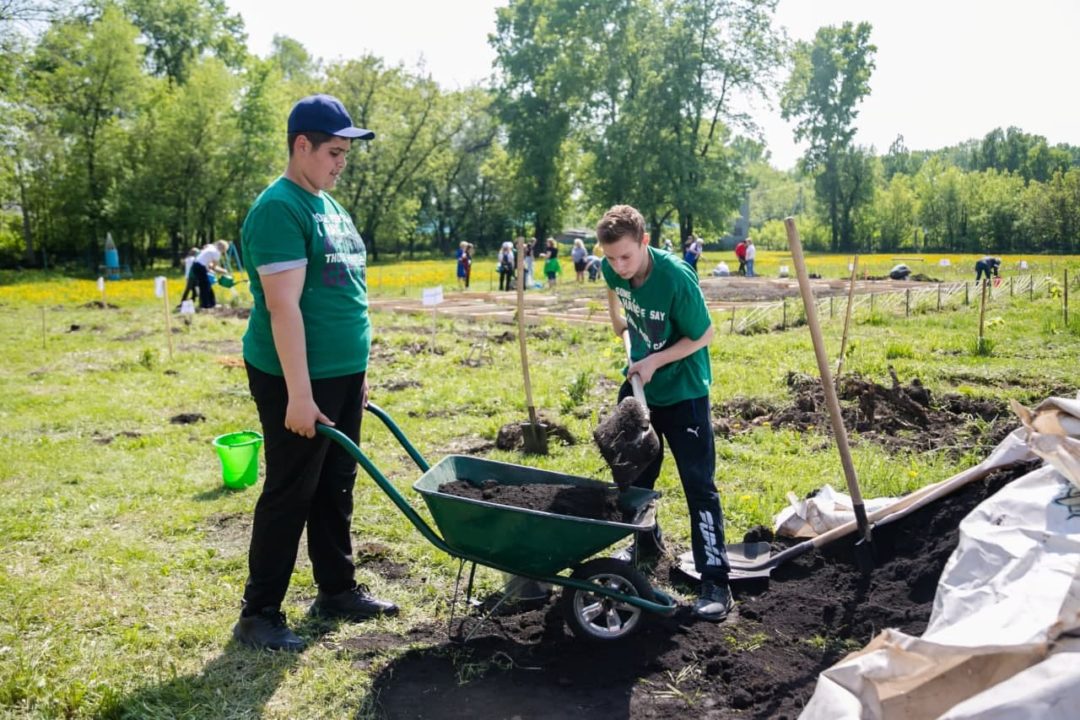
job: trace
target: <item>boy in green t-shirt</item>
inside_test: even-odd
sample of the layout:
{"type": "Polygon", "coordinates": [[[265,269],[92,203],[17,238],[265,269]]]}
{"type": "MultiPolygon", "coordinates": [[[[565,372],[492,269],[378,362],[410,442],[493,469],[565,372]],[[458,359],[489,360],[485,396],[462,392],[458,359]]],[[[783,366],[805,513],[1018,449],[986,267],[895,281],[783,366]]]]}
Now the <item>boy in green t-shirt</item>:
{"type": "Polygon", "coordinates": [[[356,582],[350,535],[356,463],[343,449],[315,432],[316,422],[334,426],[356,443],[367,395],[366,372],[371,343],[366,291],[366,248],[350,217],[325,191],[335,186],[353,139],[371,140],[375,134],[355,126],[341,102],[327,94],[303,98],[293,107],[288,120],[289,161],[286,171],[256,198],[241,229],[243,257],[249,269],[254,304],[242,346],[251,391],[265,436],[266,479],[255,509],[249,553],[249,575],[245,588],[241,616],[233,631],[235,640],[254,647],[298,651],[305,645],[288,627],[280,609],[295,565],[300,537],[306,526],[312,569],[319,591],[311,610],[313,614],[354,621],[398,613],[396,605],[372,597],[356,582]]]}
{"type": "MultiPolygon", "coordinates": [[[[631,363],[625,371],[641,378],[653,426],[661,440],[661,451],[653,463],[635,481],[633,485],[652,489],[660,472],[665,439],[675,459],[689,509],[691,524],[691,542],[696,569],[702,576],[702,591],[694,607],[695,616],[712,622],[725,619],[733,605],[728,580],[730,569],[725,548],[722,511],[714,480],[715,454],[709,399],[711,371],[707,347],[715,332],[693,268],[669,253],[649,247],[645,237],[643,216],[633,207],[623,205],[612,207],[598,223],[596,232],[605,257],[601,267],[608,289],[609,313],[617,337],[628,328],[631,338],[631,363]]],[[[630,556],[662,550],[658,527],[656,533],[639,535],[630,556]]],[[[619,391],[619,401],[632,393],[628,381],[619,391]]]]}

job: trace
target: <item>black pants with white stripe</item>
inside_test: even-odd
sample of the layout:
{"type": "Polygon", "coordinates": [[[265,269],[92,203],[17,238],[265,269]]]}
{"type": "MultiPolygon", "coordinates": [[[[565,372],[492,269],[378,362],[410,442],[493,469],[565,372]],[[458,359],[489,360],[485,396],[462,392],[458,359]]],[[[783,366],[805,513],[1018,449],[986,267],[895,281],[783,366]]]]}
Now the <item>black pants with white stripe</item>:
{"type": "MultiPolygon", "coordinates": [[[[696,570],[707,580],[726,583],[730,570],[725,545],[722,510],[715,482],[715,445],[710,414],[710,404],[708,396],[684,401],[668,406],[649,406],[651,422],[660,439],[661,451],[656,458],[634,482],[634,486],[653,489],[663,463],[663,451],[665,440],[675,460],[689,510],[691,525],[691,541],[696,570]]],[[[629,382],[624,382],[619,393],[619,401],[633,394],[629,382]]]]}

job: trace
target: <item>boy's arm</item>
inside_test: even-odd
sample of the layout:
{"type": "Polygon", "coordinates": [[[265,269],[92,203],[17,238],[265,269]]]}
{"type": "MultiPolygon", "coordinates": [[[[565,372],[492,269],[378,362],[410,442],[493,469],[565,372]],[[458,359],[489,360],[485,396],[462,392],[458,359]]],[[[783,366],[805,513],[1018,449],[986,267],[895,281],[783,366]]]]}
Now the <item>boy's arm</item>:
{"type": "Polygon", "coordinates": [[[299,305],[306,275],[306,266],[260,276],[270,317],[274,345],[284,373],[288,398],[285,420],[285,428],[307,438],[314,438],[316,421],[329,425],[334,425],[319,409],[313,399],[306,355],[305,328],[299,305]]]}
{"type": "Polygon", "coordinates": [[[623,332],[628,326],[621,313],[621,304],[615,292],[609,288],[607,292],[609,315],[615,335],[621,338],[623,332]]]}
{"type": "Polygon", "coordinates": [[[700,349],[707,346],[715,334],[714,326],[710,324],[704,333],[697,340],[685,336],[672,345],[657,353],[650,354],[641,360],[634,362],[628,367],[627,375],[637,373],[643,385],[647,384],[658,369],[689,356],[700,349]]]}

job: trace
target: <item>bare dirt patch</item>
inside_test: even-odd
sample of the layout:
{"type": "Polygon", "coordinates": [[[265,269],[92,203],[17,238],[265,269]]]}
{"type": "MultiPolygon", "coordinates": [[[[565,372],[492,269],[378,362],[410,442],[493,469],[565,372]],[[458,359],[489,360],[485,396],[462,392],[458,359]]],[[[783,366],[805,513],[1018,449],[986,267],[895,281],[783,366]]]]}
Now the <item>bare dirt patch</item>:
{"type": "MultiPolygon", "coordinates": [[[[1003,401],[989,398],[975,398],[957,394],[947,394],[937,397],[915,377],[905,386],[890,368],[891,384],[886,386],[857,375],[849,375],[841,378],[838,390],[845,427],[855,434],[853,440],[875,442],[895,450],[922,451],[942,449],[959,454],[975,448],[994,446],[1018,424],[1003,401]]],[[[720,406],[718,419],[714,421],[714,431],[722,435],[736,434],[761,425],[805,431],[829,432],[829,420],[820,379],[799,373],[789,373],[787,383],[792,399],[789,403],[776,404],[754,398],[737,398],[720,406]]]]}
{"type": "MultiPolygon", "coordinates": [[[[524,435],[525,429],[529,424],[529,420],[505,424],[499,429],[495,444],[499,450],[520,450],[524,448],[524,435]]],[[[544,431],[549,442],[553,439],[557,440],[565,445],[571,446],[576,444],[576,440],[567,428],[548,418],[542,416],[537,419],[539,424],[544,431]]]]}
{"type": "MultiPolygon", "coordinates": [[[[938,577],[958,540],[958,523],[975,505],[1033,467],[1029,464],[995,474],[875,532],[876,569],[865,577],[853,566],[851,541],[842,541],[778,567],[770,580],[735,585],[737,612],[722,625],[695,621],[685,607],[670,619],[653,616],[639,634],[608,644],[588,644],[572,639],[553,602],[539,609],[492,618],[483,636],[464,647],[446,643],[429,648],[411,650],[389,663],[374,679],[375,716],[386,719],[409,718],[525,717],[534,718],[796,718],[811,695],[819,673],[888,626],[917,635],[925,630],[938,577]]],[[[690,593],[666,563],[654,573],[690,593]]]]}
{"type": "Polygon", "coordinates": [[[185,425],[205,421],[205,415],[198,413],[181,413],[171,417],[169,423],[185,425]]]}

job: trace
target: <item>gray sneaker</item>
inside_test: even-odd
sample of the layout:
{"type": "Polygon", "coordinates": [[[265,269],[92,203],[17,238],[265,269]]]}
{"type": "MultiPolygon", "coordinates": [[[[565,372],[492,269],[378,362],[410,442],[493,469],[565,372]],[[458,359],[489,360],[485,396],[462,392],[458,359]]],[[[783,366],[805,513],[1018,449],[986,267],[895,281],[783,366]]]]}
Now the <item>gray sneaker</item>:
{"type": "Polygon", "coordinates": [[[701,593],[694,606],[694,615],[700,619],[713,622],[723,621],[728,615],[734,606],[734,602],[729,587],[726,583],[718,583],[706,580],[702,584],[701,593]]]}

